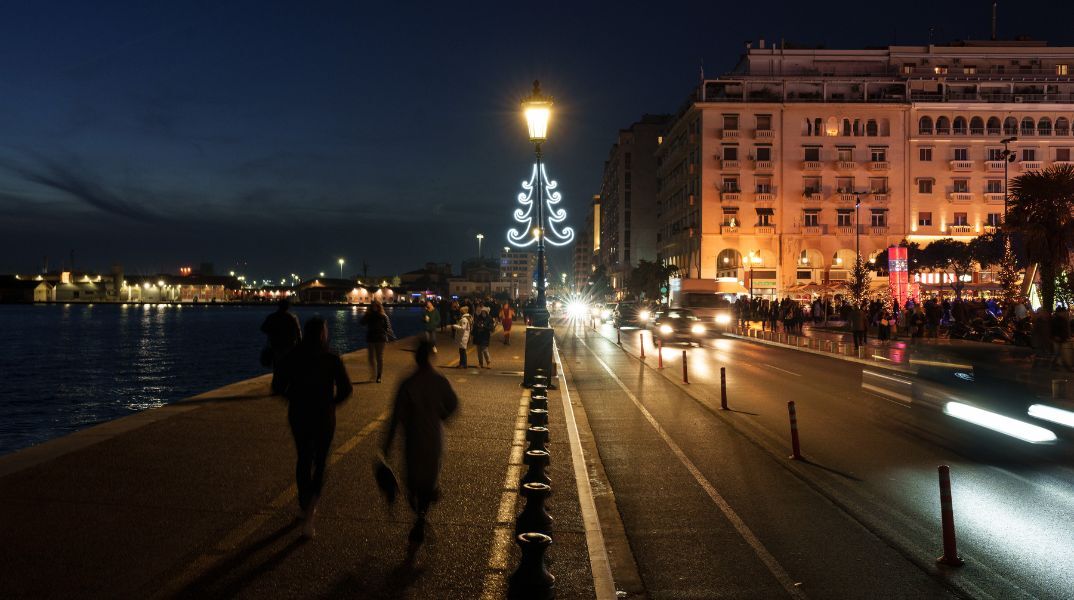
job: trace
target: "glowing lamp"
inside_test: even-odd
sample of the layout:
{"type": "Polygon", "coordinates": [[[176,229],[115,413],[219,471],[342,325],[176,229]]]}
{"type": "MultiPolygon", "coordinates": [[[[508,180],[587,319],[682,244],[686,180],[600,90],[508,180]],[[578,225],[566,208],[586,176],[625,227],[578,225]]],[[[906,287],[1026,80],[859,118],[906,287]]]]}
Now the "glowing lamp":
{"type": "Polygon", "coordinates": [[[539,81],[535,80],[533,90],[530,97],[522,100],[522,106],[528,129],[530,142],[541,143],[547,139],[548,124],[551,116],[552,98],[544,96],[540,93],[539,81]]]}

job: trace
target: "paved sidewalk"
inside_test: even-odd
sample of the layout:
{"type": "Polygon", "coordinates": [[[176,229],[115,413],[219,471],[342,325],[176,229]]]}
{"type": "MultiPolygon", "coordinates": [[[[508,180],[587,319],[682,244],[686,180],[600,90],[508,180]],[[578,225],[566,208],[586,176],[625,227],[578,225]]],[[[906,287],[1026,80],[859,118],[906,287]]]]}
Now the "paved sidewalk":
{"type": "MultiPolygon", "coordinates": [[[[443,498],[430,514],[432,534],[412,565],[405,562],[406,540],[412,517],[404,501],[389,509],[375,488],[371,468],[396,384],[411,371],[413,340],[400,341],[387,347],[384,384],[369,383],[365,350],[344,356],[356,393],[339,411],[327,482],[320,510],[317,539],[305,542],[299,537],[293,481],[294,453],[282,400],[267,396],[268,375],[244,381],[172,405],[92,428],[0,459],[0,539],[4,540],[5,560],[0,563],[0,597],[229,597],[502,598],[519,553],[510,538],[520,505],[513,482],[523,467],[509,464],[518,444],[525,393],[520,387],[524,335],[517,334],[513,346],[492,343],[492,370],[446,368],[458,362],[457,351],[442,341],[438,362],[461,398],[459,414],[446,428],[447,448],[442,479],[443,498]]],[[[593,598],[593,585],[560,396],[554,391],[550,397],[554,540],[548,559],[560,598],[593,598]]]]}

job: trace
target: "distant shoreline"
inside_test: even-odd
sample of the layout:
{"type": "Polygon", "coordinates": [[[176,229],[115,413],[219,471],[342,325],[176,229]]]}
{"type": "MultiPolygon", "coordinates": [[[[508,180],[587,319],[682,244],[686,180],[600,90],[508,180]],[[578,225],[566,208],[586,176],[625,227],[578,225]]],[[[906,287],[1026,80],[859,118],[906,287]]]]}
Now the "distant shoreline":
{"type": "MultiPolygon", "coordinates": [[[[146,302],[122,301],[58,301],[36,302],[22,302],[15,301],[0,303],[0,306],[11,305],[36,305],[49,306],[72,305],[86,306],[93,305],[105,305],[162,306],[250,306],[273,307],[277,306],[277,301],[257,302],[240,301],[236,302],[146,302]]],[[[369,303],[324,303],[292,302],[292,307],[369,307],[369,303]]],[[[381,303],[387,308],[411,308],[424,306],[424,303],[381,303]]]]}

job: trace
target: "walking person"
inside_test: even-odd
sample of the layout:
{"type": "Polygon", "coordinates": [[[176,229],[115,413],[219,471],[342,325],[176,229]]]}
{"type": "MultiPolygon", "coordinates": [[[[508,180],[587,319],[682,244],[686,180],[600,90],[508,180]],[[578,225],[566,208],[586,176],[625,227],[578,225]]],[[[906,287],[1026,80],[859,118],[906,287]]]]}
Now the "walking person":
{"type": "Polygon", "coordinates": [[[425,340],[430,344],[432,353],[437,353],[436,342],[436,331],[440,326],[441,320],[440,313],[433,304],[431,300],[426,302],[423,318],[425,331],[425,340]]]}
{"type": "Polygon", "coordinates": [[[329,349],[327,324],[321,317],[312,317],[305,323],[305,335],[297,347],[282,360],[272,384],[272,393],[282,395],[288,400],[288,420],[296,448],[296,483],[301,517],[304,521],[302,535],[308,539],[315,536],[314,522],[326,475],[326,463],[335,429],[335,409],[352,394],[352,384],[339,356],[329,349]]]}
{"type": "Polygon", "coordinates": [[[510,334],[515,314],[511,306],[507,301],[502,306],[499,317],[503,328],[503,341],[504,345],[510,345],[510,334]]]}
{"type": "Polygon", "coordinates": [[[471,333],[473,320],[469,313],[469,308],[463,305],[460,309],[460,315],[457,322],[452,324],[455,340],[458,346],[460,358],[458,368],[467,368],[467,349],[471,333]]]}
{"type": "Polygon", "coordinates": [[[374,300],[360,322],[366,327],[367,354],[370,368],[370,380],[375,379],[376,383],[381,383],[383,371],[383,357],[386,343],[394,337],[390,321],[380,301],[374,300]]]}
{"type": "Polygon", "coordinates": [[[852,304],[848,316],[848,320],[852,330],[855,352],[864,343],[866,324],[866,314],[860,306],[852,304]]]}
{"type": "Polygon", "coordinates": [[[267,352],[263,353],[262,362],[264,366],[271,366],[275,372],[278,364],[301,340],[301,329],[297,316],[289,311],[290,301],[286,299],[281,299],[278,304],[277,311],[268,315],[259,329],[268,337],[267,352]]]}
{"type": "Polygon", "coordinates": [[[491,369],[489,348],[491,337],[495,324],[491,316],[489,307],[485,306],[481,306],[478,310],[478,314],[473,323],[473,334],[474,342],[477,348],[479,368],[491,369]]]}
{"type": "Polygon", "coordinates": [[[405,465],[405,478],[409,503],[417,516],[408,538],[413,550],[424,541],[428,509],[439,497],[439,476],[443,459],[443,423],[457,411],[458,399],[448,380],[439,373],[430,362],[431,346],[423,340],[415,353],[417,370],[403,381],[397,392],[382,449],[385,456],[389,454],[397,427],[402,427],[405,465]]]}

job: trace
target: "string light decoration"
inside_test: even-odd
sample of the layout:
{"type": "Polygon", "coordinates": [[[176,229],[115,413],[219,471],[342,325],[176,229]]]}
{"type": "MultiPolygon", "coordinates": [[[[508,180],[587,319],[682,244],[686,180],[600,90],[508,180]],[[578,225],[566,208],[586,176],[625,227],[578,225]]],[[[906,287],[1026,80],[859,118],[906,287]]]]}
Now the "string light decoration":
{"type": "Polygon", "coordinates": [[[518,202],[522,206],[514,211],[514,219],[524,228],[513,228],[508,231],[507,238],[509,243],[515,247],[524,248],[539,242],[543,236],[544,242],[557,246],[561,246],[571,243],[574,239],[574,229],[568,226],[560,229],[559,225],[565,221],[567,215],[565,209],[556,207],[562,200],[561,193],[557,190],[558,184],[555,180],[550,180],[543,164],[535,163],[528,181],[523,181],[521,185],[524,191],[518,195],[518,202]],[[541,201],[543,195],[544,211],[538,211],[537,202],[541,201]],[[541,212],[547,221],[546,226],[540,222],[541,212]]]}

